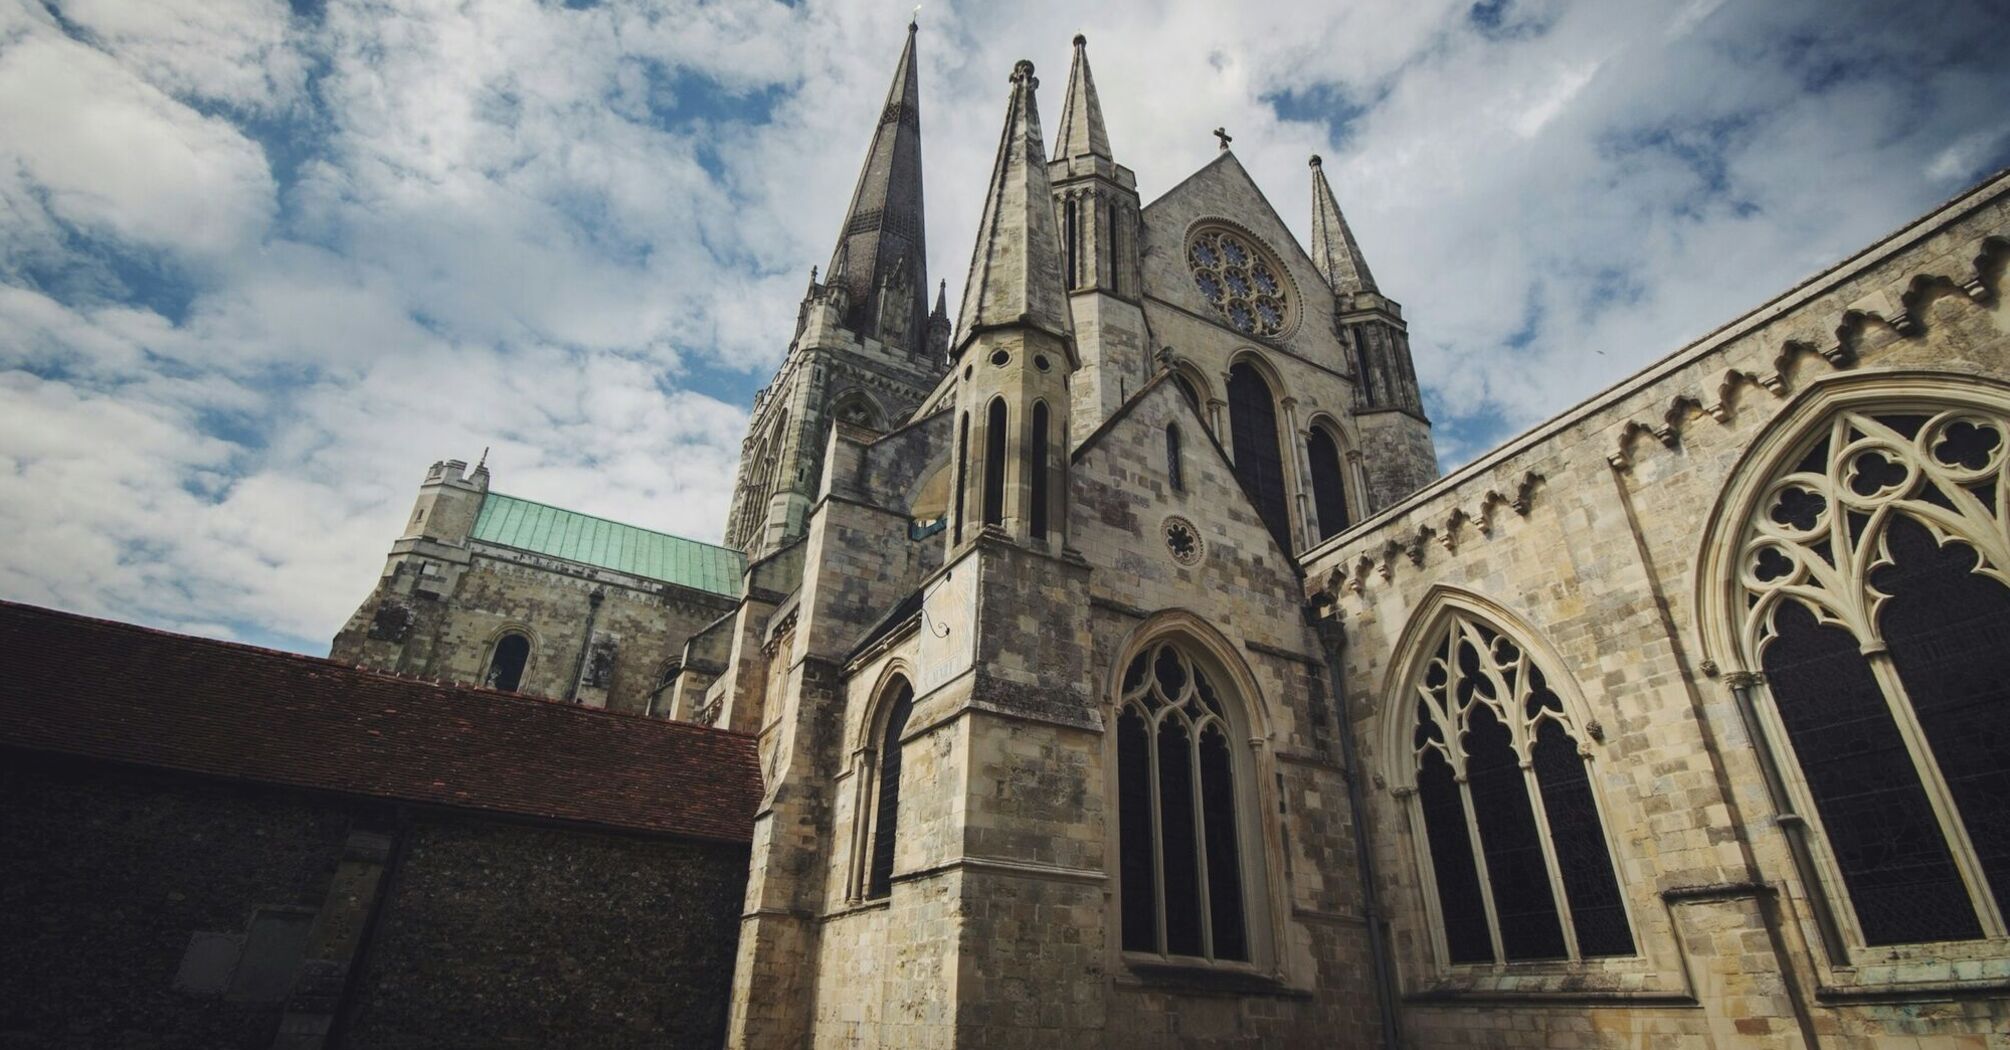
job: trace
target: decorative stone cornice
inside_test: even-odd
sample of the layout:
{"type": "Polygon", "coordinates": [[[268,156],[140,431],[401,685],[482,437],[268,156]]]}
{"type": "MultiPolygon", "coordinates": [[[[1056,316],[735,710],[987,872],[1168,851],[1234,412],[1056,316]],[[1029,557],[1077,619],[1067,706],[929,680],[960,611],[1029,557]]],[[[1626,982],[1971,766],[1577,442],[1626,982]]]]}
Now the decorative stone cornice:
{"type": "Polygon", "coordinates": [[[1793,327],[1778,341],[1765,369],[1728,368],[1705,390],[1676,394],[1660,414],[1629,420],[1620,430],[1616,449],[1606,458],[1614,470],[1626,472],[1639,457],[1642,435],[1671,450],[1680,446],[1683,428],[1704,415],[1720,423],[1730,423],[1744,387],[1761,388],[1777,400],[1791,393],[1791,367],[1801,356],[1817,356],[1838,370],[1853,367],[1861,357],[1867,336],[1881,329],[1911,340],[1926,335],[1928,307],[1941,298],[1952,298],[1987,308],[1996,302],[2006,261],[2010,261],[2010,238],[1989,235],[1979,245],[1971,273],[1959,280],[1944,275],[1921,273],[1911,277],[1902,293],[1879,289],[1854,300],[1843,311],[1832,331],[1814,327],[1793,327]]]}

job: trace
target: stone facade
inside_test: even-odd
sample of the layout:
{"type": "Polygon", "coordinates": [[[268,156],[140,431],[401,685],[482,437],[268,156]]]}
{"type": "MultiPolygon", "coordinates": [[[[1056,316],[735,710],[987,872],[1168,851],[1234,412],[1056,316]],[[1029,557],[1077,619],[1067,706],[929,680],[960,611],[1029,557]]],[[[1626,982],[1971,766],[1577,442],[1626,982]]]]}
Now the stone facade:
{"type": "Polygon", "coordinates": [[[490,488],[486,466],[464,475],[464,462],[435,463],[422,487],[407,534],[395,543],[379,583],[335,638],[330,656],[356,665],[475,685],[491,678],[498,641],[513,633],[528,639],[528,656],[515,691],[631,713],[667,712],[666,677],[691,635],[738,605],[721,593],[480,539],[474,530],[490,488]]]}
{"type": "MultiPolygon", "coordinates": [[[[1930,474],[1962,489],[1903,509],[1984,567],[1975,578],[2010,581],[2003,443],[2010,438],[2010,353],[1999,286],[2010,250],[2010,177],[2001,177],[1564,415],[1441,479],[1401,306],[1377,285],[1315,156],[1307,249],[1228,150],[1148,204],[1113,149],[1079,37],[1051,161],[1044,146],[1032,64],[1019,63],[954,330],[941,297],[924,323],[901,257],[921,244],[918,93],[911,32],[826,280],[812,279],[782,371],[756,402],[726,535],[748,558],[736,595],[692,594],[469,538],[460,503],[486,490],[486,474],[432,478],[381,587],[337,642],[342,656],[420,673],[479,678],[508,604],[533,602],[566,665],[532,670],[536,692],[579,700],[597,631],[620,637],[603,681],[608,705],[755,735],[765,792],[753,830],[725,1041],[731,1047],[1305,1046],[1991,1046],[2010,1038],[2010,934],[1985,890],[1996,840],[1968,832],[1909,707],[1891,706],[1981,933],[1910,944],[1864,934],[1757,653],[1780,602],[1817,599],[1892,560],[1809,555],[1801,515],[1829,522],[1841,545],[1890,527],[1892,494],[1930,474]],[[1909,438],[1834,431],[1835,468],[1780,482],[1822,428],[1849,414],[1902,413],[1909,438]],[[1467,765],[1498,729],[1505,765],[1467,765]],[[1860,513],[1821,519],[1813,491],[1860,513]],[[1880,483],[1854,481],[1872,445],[1880,483]],[[453,597],[408,616],[428,588],[453,597]]],[[[1882,599],[1873,593],[1828,618],[1865,629],[1882,599]]],[[[1870,689],[1898,689],[1885,646],[1855,654],[1883,669],[1870,689]]],[[[2000,757],[1967,772],[2001,779],[2000,757]]]]}
{"type": "Polygon", "coordinates": [[[1755,732],[1748,697],[1757,668],[1728,637],[1725,565],[1735,565],[1740,493],[1761,482],[1767,455],[1845,407],[1893,404],[2001,410],[2010,391],[2010,332],[2000,291],[2010,223],[2010,180],[1999,178],[1632,379],[1473,463],[1304,557],[1317,608],[1345,633],[1344,673],[1367,777],[1374,866],[1388,913],[1406,1037],[1414,1046],[1996,1046],[2010,1031],[2003,979],[2010,957],[1997,940],[1870,948],[1847,922],[1843,888],[1792,841],[1793,794],[1769,790],[1768,754],[1781,745],[1755,732]],[[1411,773],[1414,712],[1405,669],[1448,612],[1470,611],[1512,632],[1577,697],[1581,722],[1603,727],[1585,743],[1640,951],[1626,958],[1485,967],[1448,965],[1435,923],[1411,773]]]}

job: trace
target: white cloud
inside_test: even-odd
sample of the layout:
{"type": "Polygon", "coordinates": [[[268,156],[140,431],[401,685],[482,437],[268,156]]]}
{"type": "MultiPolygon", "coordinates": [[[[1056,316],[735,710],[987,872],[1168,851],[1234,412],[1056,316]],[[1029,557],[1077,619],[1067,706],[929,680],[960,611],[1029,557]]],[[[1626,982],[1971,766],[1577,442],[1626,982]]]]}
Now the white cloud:
{"type": "MultiPolygon", "coordinates": [[[[740,401],[780,361],[808,267],[825,263],[899,45],[906,9],[851,0],[797,6],[634,0],[574,8],[525,0],[335,0],[303,17],[276,0],[68,0],[0,9],[0,463],[0,595],[211,633],[255,631],[315,649],[364,595],[428,461],[489,446],[500,489],[701,538],[718,535],[745,420],[740,401]]],[[[1306,154],[1321,152],[1385,290],[1404,303],[1450,462],[1659,356],[1943,198],[2004,149],[2002,30],[1978,6],[1928,5],[1896,33],[1875,6],[1513,2],[1482,28],[1465,0],[1241,6],[1173,0],[1100,7],[1036,0],[1022,5],[928,6],[919,37],[931,269],[956,302],[1013,61],[1035,60],[1051,134],[1075,31],[1087,33],[1115,150],[1150,200],[1214,157],[1217,124],[1293,226],[1305,227],[1306,154]],[[1283,120],[1268,98],[1284,91],[1358,106],[1338,142],[1324,121],[1283,120]]]]}

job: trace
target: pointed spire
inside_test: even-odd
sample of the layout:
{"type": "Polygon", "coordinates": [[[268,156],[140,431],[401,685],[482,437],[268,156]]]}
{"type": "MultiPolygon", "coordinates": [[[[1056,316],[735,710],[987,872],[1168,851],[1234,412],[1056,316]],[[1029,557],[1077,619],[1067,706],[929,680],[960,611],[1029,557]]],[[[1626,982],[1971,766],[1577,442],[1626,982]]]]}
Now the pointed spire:
{"type": "Polygon", "coordinates": [[[1089,157],[1113,160],[1102,111],[1086,54],[1086,37],[1078,33],[1074,38],[1074,55],[1054,155],[1055,160],[1089,157]]]}
{"type": "Polygon", "coordinates": [[[931,319],[946,318],[946,279],[939,281],[938,295],[933,309],[931,313],[931,319]]]}
{"type": "Polygon", "coordinates": [[[1322,158],[1315,154],[1309,160],[1313,181],[1313,205],[1311,255],[1319,271],[1336,293],[1349,294],[1364,292],[1379,294],[1376,284],[1352,232],[1340,210],[1333,192],[1323,172],[1322,158]]]}
{"type": "Polygon", "coordinates": [[[1028,325],[1065,338],[1072,334],[1060,267],[1059,243],[1035,95],[1037,83],[1032,62],[1020,60],[1011,78],[1012,89],[958,318],[954,350],[958,354],[974,334],[990,327],[1028,325]]]}
{"type": "Polygon", "coordinates": [[[850,311],[846,324],[863,335],[881,336],[881,319],[875,307],[881,289],[904,279],[914,312],[889,333],[912,343],[922,330],[926,312],[925,246],[918,80],[915,58],[916,24],[911,23],[828,270],[828,283],[845,285],[850,311]],[[895,273],[905,265],[914,272],[895,273]]]}

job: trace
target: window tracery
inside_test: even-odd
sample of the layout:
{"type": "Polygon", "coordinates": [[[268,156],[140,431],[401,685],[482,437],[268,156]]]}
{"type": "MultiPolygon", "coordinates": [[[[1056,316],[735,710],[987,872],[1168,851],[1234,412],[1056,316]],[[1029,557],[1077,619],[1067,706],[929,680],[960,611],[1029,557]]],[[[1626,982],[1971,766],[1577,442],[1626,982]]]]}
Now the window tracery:
{"type": "Polygon", "coordinates": [[[1245,963],[1251,959],[1247,902],[1238,826],[1238,786],[1225,701],[1209,674],[1175,643],[1161,642],[1143,649],[1129,664],[1122,679],[1117,726],[1122,944],[1124,950],[1245,963]]]}
{"type": "Polygon", "coordinates": [[[1744,529],[1737,570],[1739,644],[1763,675],[1785,746],[1799,774],[1795,790],[1806,794],[1862,943],[1871,946],[2002,937],[2010,899],[2010,721],[2010,449],[2010,414],[1969,408],[1904,406],[1851,408],[1832,413],[1765,487],[1744,529]]]}
{"type": "Polygon", "coordinates": [[[1454,964],[1590,958],[1634,954],[1634,943],[1588,771],[1589,756],[1571,716],[1526,648],[1494,628],[1460,611],[1431,639],[1435,655],[1425,661],[1405,695],[1414,706],[1412,745],[1417,800],[1448,958],[1454,964]]]}
{"type": "Polygon", "coordinates": [[[1289,300],[1280,266],[1247,235],[1210,226],[1195,232],[1188,245],[1187,258],[1196,286],[1204,298],[1237,330],[1253,335],[1276,336],[1283,332],[1289,316],[1289,300]]]}

